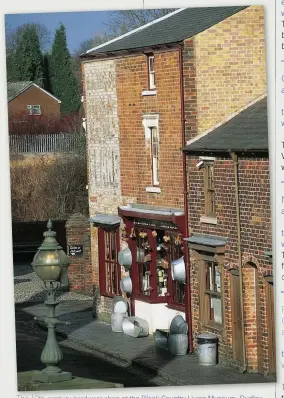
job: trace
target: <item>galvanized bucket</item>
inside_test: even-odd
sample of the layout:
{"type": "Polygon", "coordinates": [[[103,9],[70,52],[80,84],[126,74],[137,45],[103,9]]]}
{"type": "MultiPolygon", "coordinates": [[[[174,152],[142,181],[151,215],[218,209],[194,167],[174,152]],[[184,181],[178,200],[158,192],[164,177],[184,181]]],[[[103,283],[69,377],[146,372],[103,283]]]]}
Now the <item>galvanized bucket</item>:
{"type": "Polygon", "coordinates": [[[176,355],[178,356],[185,355],[187,354],[188,346],[188,338],[187,334],[172,334],[174,335],[169,335],[168,342],[169,350],[172,355],[176,355]]]}
{"type": "Polygon", "coordinates": [[[121,296],[115,296],[112,301],[112,312],[119,313],[126,313],[128,309],[128,305],[126,300],[121,296]]]}
{"type": "Polygon", "coordinates": [[[149,326],[147,321],[143,319],[134,316],[132,317],[124,318],[122,321],[122,328],[124,333],[132,337],[145,337],[149,335],[149,326]]]}
{"type": "Polygon", "coordinates": [[[184,330],[186,334],[187,332],[188,326],[184,319],[181,315],[178,315],[174,317],[170,325],[170,334],[184,334],[184,330]]]}
{"type": "Polygon", "coordinates": [[[123,332],[122,326],[122,322],[125,317],[127,317],[127,313],[112,313],[111,316],[111,327],[113,332],[123,332]]]}
{"type": "Polygon", "coordinates": [[[122,266],[127,267],[125,268],[130,268],[130,267],[132,263],[132,255],[130,250],[128,247],[122,250],[118,253],[118,263],[122,266]]]}
{"type": "Polygon", "coordinates": [[[165,349],[169,350],[168,349],[168,338],[167,333],[163,332],[159,331],[161,330],[157,330],[154,332],[154,336],[155,342],[157,347],[165,349]]]}
{"type": "Polygon", "coordinates": [[[132,293],[132,281],[130,277],[126,277],[122,279],[121,278],[120,284],[120,288],[122,292],[128,293],[132,293]]]}
{"type": "Polygon", "coordinates": [[[186,279],[186,272],[184,258],[183,256],[177,260],[174,260],[171,264],[171,275],[173,280],[176,281],[183,283],[185,283],[186,279]]]}

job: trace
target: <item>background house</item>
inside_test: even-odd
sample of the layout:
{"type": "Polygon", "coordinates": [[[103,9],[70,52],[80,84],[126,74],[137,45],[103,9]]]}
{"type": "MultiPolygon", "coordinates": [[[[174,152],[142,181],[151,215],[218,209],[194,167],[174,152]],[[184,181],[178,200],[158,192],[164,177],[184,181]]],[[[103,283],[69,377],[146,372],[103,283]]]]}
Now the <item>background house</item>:
{"type": "Polygon", "coordinates": [[[42,117],[46,118],[59,119],[60,115],[60,107],[61,101],[54,97],[54,96],[31,81],[21,81],[17,82],[7,82],[8,102],[8,110],[9,118],[28,117],[42,117]]]}
{"type": "MultiPolygon", "coordinates": [[[[196,328],[198,313],[194,310],[195,296],[199,294],[195,287],[190,291],[190,272],[187,242],[183,239],[189,237],[188,209],[186,175],[186,157],[181,150],[187,141],[220,124],[266,92],[263,6],[245,7],[222,7],[181,9],[116,39],[88,51],[84,56],[83,68],[84,96],[87,124],[89,199],[91,220],[92,262],[93,282],[99,299],[94,302],[96,314],[103,319],[110,320],[112,296],[121,293],[119,285],[120,278],[128,273],[118,265],[117,256],[120,249],[129,246],[133,260],[130,270],[133,286],[130,302],[132,312],[148,321],[152,333],[158,328],[165,329],[176,314],[182,314],[189,322],[189,346],[192,351],[191,326],[196,328]],[[172,280],[169,264],[184,255],[186,265],[186,284],[172,280]],[[145,256],[141,261],[140,252],[145,256]]],[[[231,352],[224,353],[221,349],[221,358],[233,363],[231,352]]],[[[191,184],[190,188],[202,195],[196,186],[191,184]]],[[[194,338],[200,329],[194,329],[194,338]]]]}

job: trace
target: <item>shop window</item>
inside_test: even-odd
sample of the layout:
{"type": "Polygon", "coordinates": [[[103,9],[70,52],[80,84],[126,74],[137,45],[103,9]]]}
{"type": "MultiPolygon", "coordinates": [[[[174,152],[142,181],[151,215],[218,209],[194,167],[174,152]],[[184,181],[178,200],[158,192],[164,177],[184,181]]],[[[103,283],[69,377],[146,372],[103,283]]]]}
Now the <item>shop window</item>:
{"type": "Polygon", "coordinates": [[[148,240],[148,235],[146,231],[142,230],[137,230],[136,249],[136,260],[138,275],[138,295],[141,295],[149,297],[151,293],[152,288],[151,287],[150,279],[151,273],[150,269],[151,257],[151,249],[148,240]]]}
{"type": "Polygon", "coordinates": [[[148,57],[148,70],[149,88],[151,90],[156,88],[155,70],[155,66],[154,65],[155,59],[153,55],[152,55],[148,57]]]}
{"type": "MultiPolygon", "coordinates": [[[[182,310],[185,305],[185,284],[171,279],[171,273],[169,273],[169,290],[170,294],[169,299],[169,306],[177,307],[181,307],[182,310]]],[[[184,255],[182,242],[181,235],[176,233],[174,234],[168,233],[167,235],[169,239],[168,243],[169,247],[169,256],[168,254],[169,262],[170,266],[171,262],[180,258],[184,255]]]]}
{"type": "Polygon", "coordinates": [[[109,230],[99,229],[99,235],[98,233],[99,243],[99,252],[100,290],[102,295],[112,296],[120,294],[120,281],[121,277],[120,266],[118,263],[119,241],[119,230],[109,230]]]}
{"type": "Polygon", "coordinates": [[[203,323],[215,326],[219,326],[223,324],[222,305],[221,277],[221,275],[218,266],[218,264],[212,261],[205,261],[201,274],[200,287],[201,319],[203,323]]]}
{"type": "Polygon", "coordinates": [[[215,198],[214,177],[214,167],[212,162],[205,162],[204,165],[204,187],[205,209],[205,215],[210,217],[210,216],[214,217],[215,215],[215,198]]]}
{"type": "Polygon", "coordinates": [[[171,279],[171,274],[170,270],[171,262],[183,256],[183,246],[181,236],[178,232],[170,232],[160,229],[150,229],[136,228],[131,235],[133,240],[136,266],[132,268],[132,275],[134,283],[134,297],[151,302],[162,302],[166,303],[170,306],[183,310],[185,303],[185,285],[171,279]]]}

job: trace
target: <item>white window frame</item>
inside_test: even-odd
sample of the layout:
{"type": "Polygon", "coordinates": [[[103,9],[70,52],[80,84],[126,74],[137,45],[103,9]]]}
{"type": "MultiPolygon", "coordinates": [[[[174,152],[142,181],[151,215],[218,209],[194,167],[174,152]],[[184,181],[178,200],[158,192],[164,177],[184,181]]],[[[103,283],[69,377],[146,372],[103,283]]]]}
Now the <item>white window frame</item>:
{"type": "Polygon", "coordinates": [[[32,115],[33,113],[33,109],[32,105],[27,105],[27,109],[28,115],[32,115]]]}
{"type": "Polygon", "coordinates": [[[152,183],[152,187],[156,187],[160,185],[159,176],[159,154],[160,150],[159,127],[159,115],[155,114],[148,114],[150,115],[145,115],[144,114],[142,123],[143,123],[145,134],[145,141],[150,143],[151,163],[152,183]],[[153,129],[157,130],[156,131],[158,144],[157,147],[157,157],[153,157],[153,129]]]}
{"type": "Polygon", "coordinates": [[[148,55],[148,68],[149,86],[149,90],[154,89],[156,88],[155,79],[156,78],[155,73],[155,59],[154,55],[150,55],[149,57],[148,55]],[[152,62],[152,66],[151,64],[152,62]]]}
{"type": "Polygon", "coordinates": [[[33,115],[41,115],[41,106],[39,105],[33,105],[33,115]],[[36,106],[38,108],[39,112],[40,113],[36,113],[35,110],[36,106]]]}

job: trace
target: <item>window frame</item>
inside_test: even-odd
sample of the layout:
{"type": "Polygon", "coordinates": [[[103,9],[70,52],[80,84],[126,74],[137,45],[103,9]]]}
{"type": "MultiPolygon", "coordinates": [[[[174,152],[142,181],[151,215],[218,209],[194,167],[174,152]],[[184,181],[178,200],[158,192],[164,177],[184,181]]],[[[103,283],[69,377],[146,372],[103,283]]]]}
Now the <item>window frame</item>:
{"type": "Polygon", "coordinates": [[[99,279],[100,295],[108,297],[113,297],[121,294],[120,284],[121,276],[121,267],[118,262],[118,254],[120,250],[120,241],[119,228],[111,229],[99,227],[98,230],[98,237],[99,271],[99,279]],[[114,234],[115,252],[115,260],[107,259],[106,252],[106,241],[110,242],[110,237],[114,234]],[[113,263],[116,274],[116,279],[117,287],[115,290],[109,291],[108,288],[113,286],[113,282],[111,279],[107,280],[108,273],[108,269],[113,263]]]}
{"type": "Polygon", "coordinates": [[[151,187],[156,187],[156,188],[160,187],[160,150],[160,146],[159,123],[159,114],[148,114],[147,115],[143,115],[142,119],[142,123],[144,127],[145,136],[145,140],[150,142],[150,147],[151,167],[151,187]],[[153,150],[153,128],[156,132],[157,151],[157,155],[154,159],[158,158],[156,162],[154,161],[153,150]],[[156,170],[154,170],[155,164],[156,166],[156,170]]]}
{"type": "Polygon", "coordinates": [[[32,115],[33,113],[33,106],[31,105],[27,105],[27,109],[28,115],[32,115]]]}
{"type": "Polygon", "coordinates": [[[155,90],[156,88],[156,81],[155,62],[155,58],[154,54],[149,54],[147,57],[148,75],[148,84],[149,90],[155,90]],[[152,66],[153,68],[153,69],[151,68],[152,66]]]}
{"type": "Polygon", "coordinates": [[[214,162],[210,161],[204,161],[204,198],[205,216],[210,217],[216,217],[216,213],[215,192],[214,169],[214,162]]]}
{"type": "MultiPolygon", "coordinates": [[[[203,263],[200,269],[199,282],[200,290],[199,288],[200,304],[200,320],[202,325],[213,328],[218,330],[223,329],[224,325],[224,316],[223,305],[224,307],[223,298],[223,272],[220,264],[219,264],[213,259],[207,259],[202,261],[203,263]],[[207,276],[206,269],[209,265],[216,267],[219,273],[220,277],[220,292],[213,290],[207,288],[207,276]],[[221,323],[216,322],[211,318],[215,316],[211,314],[211,300],[213,296],[220,299],[221,304],[221,308],[220,312],[222,319],[221,323]]],[[[215,271],[212,274],[212,284],[215,277],[215,271]]]]}
{"type": "Polygon", "coordinates": [[[41,115],[41,105],[33,105],[33,111],[32,109],[33,115],[39,116],[37,115],[41,115]],[[38,107],[39,113],[36,113],[35,110],[36,107],[38,107]]]}

